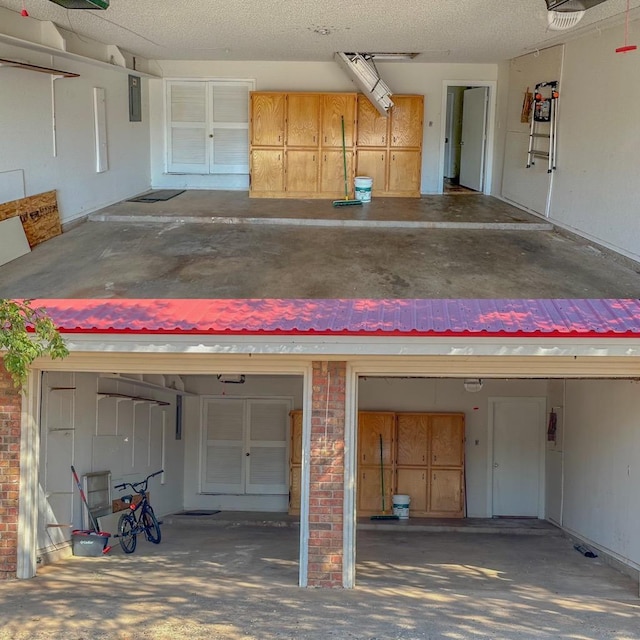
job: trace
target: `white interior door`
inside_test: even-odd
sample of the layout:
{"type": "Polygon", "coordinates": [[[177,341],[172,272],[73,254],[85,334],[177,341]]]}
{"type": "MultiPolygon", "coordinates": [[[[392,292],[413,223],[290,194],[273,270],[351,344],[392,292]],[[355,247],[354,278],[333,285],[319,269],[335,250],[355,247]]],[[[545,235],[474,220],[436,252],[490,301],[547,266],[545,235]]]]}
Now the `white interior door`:
{"type": "Polygon", "coordinates": [[[464,92],[460,171],[460,185],[478,191],[483,191],[487,116],[488,98],[488,86],[464,90],[464,92]]]}
{"type": "Polygon", "coordinates": [[[453,145],[453,116],[455,99],[455,95],[452,91],[447,93],[446,131],[444,157],[444,178],[454,178],[454,167],[452,147],[453,145]]]}
{"type": "Polygon", "coordinates": [[[492,501],[492,515],[497,516],[539,517],[543,516],[543,444],[546,404],[546,398],[513,398],[490,399],[490,439],[494,443],[489,455],[492,501]]]}

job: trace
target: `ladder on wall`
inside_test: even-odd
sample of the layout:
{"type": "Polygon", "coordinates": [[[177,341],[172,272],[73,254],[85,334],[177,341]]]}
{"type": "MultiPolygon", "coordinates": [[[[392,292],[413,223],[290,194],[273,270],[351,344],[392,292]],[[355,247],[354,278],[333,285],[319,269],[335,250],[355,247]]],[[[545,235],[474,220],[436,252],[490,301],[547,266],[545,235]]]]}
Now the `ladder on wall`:
{"type": "Polygon", "coordinates": [[[548,174],[556,169],[557,129],[557,113],[559,97],[558,86],[558,81],[538,83],[535,88],[527,161],[527,169],[535,164],[535,158],[544,158],[548,160],[548,174]],[[543,141],[544,145],[536,144],[543,141]]]}

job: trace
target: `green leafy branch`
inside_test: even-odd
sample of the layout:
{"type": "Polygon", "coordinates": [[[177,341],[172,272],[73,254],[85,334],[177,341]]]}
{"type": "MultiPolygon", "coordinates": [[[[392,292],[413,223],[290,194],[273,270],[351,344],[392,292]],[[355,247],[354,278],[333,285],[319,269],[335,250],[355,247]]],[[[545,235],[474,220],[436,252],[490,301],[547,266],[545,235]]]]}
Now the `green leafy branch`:
{"type": "Polygon", "coordinates": [[[42,356],[48,356],[54,359],[65,358],[69,352],[55,325],[44,309],[32,307],[29,300],[20,301],[0,299],[0,351],[4,350],[3,359],[5,367],[12,377],[14,383],[17,388],[23,388],[27,380],[28,372],[30,366],[34,360],[42,356]]]}

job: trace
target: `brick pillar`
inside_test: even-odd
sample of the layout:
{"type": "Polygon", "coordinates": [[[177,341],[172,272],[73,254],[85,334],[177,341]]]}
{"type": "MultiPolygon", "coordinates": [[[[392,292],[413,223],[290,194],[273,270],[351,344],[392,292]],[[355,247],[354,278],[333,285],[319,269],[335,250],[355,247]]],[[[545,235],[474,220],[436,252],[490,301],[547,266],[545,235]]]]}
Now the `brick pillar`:
{"type": "Polygon", "coordinates": [[[346,362],[313,362],[313,380],[310,459],[308,581],[308,587],[342,587],[343,551],[344,450],[345,434],[345,398],[346,362]]]}
{"type": "Polygon", "coordinates": [[[21,437],[20,416],[22,399],[19,391],[14,387],[11,377],[6,371],[0,357],[0,579],[12,578],[16,576],[17,562],[17,536],[20,458],[20,443],[21,437]]]}

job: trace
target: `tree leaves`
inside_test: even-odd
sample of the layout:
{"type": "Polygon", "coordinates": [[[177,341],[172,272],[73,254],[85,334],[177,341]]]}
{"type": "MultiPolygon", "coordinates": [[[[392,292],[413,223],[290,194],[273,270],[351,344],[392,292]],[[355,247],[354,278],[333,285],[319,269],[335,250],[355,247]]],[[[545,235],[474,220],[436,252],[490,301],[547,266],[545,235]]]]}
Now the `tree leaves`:
{"type": "Polygon", "coordinates": [[[45,309],[32,307],[29,300],[20,301],[0,299],[0,350],[4,350],[3,359],[5,367],[12,377],[16,387],[22,388],[26,382],[29,368],[33,361],[42,356],[48,356],[54,359],[65,358],[69,352],[53,321],[48,316],[45,309]]]}

